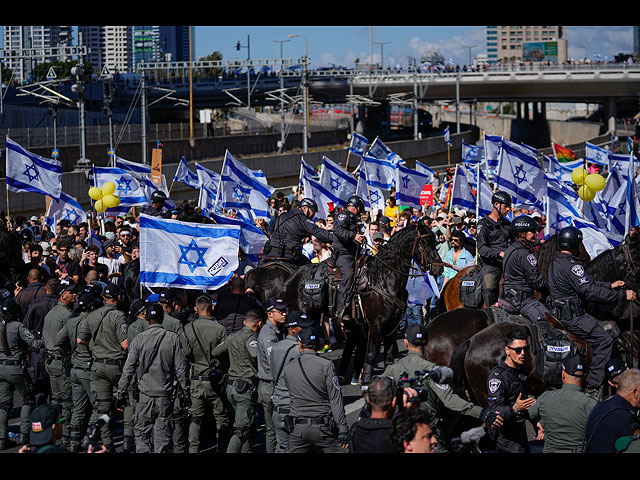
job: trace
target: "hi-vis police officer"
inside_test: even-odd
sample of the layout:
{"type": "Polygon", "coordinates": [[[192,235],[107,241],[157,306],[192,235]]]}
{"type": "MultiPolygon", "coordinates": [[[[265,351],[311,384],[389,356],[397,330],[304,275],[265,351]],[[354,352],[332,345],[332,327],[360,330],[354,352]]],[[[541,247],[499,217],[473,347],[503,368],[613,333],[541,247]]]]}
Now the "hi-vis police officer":
{"type": "Polygon", "coordinates": [[[512,231],[515,239],[506,250],[503,258],[504,266],[504,282],[503,297],[521,314],[532,321],[545,320],[548,309],[534,297],[534,290],[547,294],[548,286],[546,281],[542,276],[538,268],[537,258],[532,249],[538,227],[537,222],[528,216],[523,215],[512,221],[512,231]]]}
{"type": "Polygon", "coordinates": [[[604,366],[612,354],[613,339],[583,307],[583,301],[593,301],[609,303],[636,300],[636,293],[632,290],[615,290],[625,286],[625,282],[619,280],[612,283],[592,281],[587,274],[578,256],[578,250],[582,240],[582,233],[575,226],[564,227],[558,234],[557,239],[559,251],[550,264],[548,278],[550,293],[550,305],[552,314],[561,320],[567,330],[588,342],[594,349],[589,371],[585,380],[585,390],[590,391],[598,389],[605,378],[604,366]]]}
{"type": "Polygon", "coordinates": [[[285,258],[297,265],[302,265],[309,262],[308,258],[302,254],[302,240],[313,235],[322,243],[333,243],[334,239],[332,232],[321,228],[311,220],[318,210],[317,204],[313,199],[305,198],[299,202],[298,207],[280,215],[274,221],[270,238],[264,248],[264,254],[261,260],[262,264],[275,258],[285,258]]]}

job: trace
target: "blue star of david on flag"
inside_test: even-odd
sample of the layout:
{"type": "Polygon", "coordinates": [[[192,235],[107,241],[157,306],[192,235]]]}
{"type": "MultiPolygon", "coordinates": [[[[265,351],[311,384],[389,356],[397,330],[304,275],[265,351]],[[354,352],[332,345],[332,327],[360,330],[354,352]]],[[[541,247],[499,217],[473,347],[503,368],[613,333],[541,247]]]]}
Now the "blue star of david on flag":
{"type": "Polygon", "coordinates": [[[517,165],[514,170],[515,170],[513,175],[514,177],[518,182],[518,184],[522,183],[526,181],[526,172],[521,165],[517,165]]]}
{"type": "Polygon", "coordinates": [[[28,177],[29,181],[32,182],[39,179],[39,174],[38,170],[34,164],[30,164],[32,165],[26,165],[26,169],[25,170],[24,175],[28,177]]]}
{"type": "Polygon", "coordinates": [[[404,188],[408,188],[408,185],[411,179],[410,178],[408,175],[405,175],[402,179],[404,188]]]}
{"type": "Polygon", "coordinates": [[[179,264],[187,265],[192,274],[198,267],[202,267],[207,266],[204,259],[204,255],[207,250],[207,247],[199,247],[193,238],[188,246],[182,245],[178,245],[181,251],[181,256],[178,261],[179,264]],[[190,252],[195,252],[198,258],[194,261],[190,261],[188,257],[190,252]]]}
{"type": "Polygon", "coordinates": [[[122,192],[125,197],[129,192],[133,190],[131,186],[131,179],[128,179],[123,176],[121,176],[119,180],[116,180],[117,184],[117,191],[122,192]],[[124,183],[124,188],[123,186],[124,183]]]}
{"type": "Polygon", "coordinates": [[[234,198],[241,200],[244,198],[243,192],[240,187],[237,187],[237,186],[233,188],[234,194],[234,198]]]}
{"type": "Polygon", "coordinates": [[[339,190],[341,183],[337,178],[331,178],[330,182],[331,184],[331,189],[337,191],[339,190]]]}
{"type": "Polygon", "coordinates": [[[552,223],[552,226],[558,230],[560,230],[566,226],[568,226],[572,225],[572,220],[573,220],[572,216],[568,215],[569,216],[563,216],[559,214],[558,214],[556,218],[556,221],[552,223]],[[568,225],[563,225],[565,223],[568,225]]]}
{"type": "Polygon", "coordinates": [[[79,215],[74,209],[66,208],[63,210],[65,211],[65,215],[63,219],[70,221],[73,224],[75,224],[79,217],[79,215]]]}
{"type": "Polygon", "coordinates": [[[380,168],[376,168],[376,175],[379,181],[381,178],[381,172],[380,168]]]}
{"type": "Polygon", "coordinates": [[[376,190],[371,190],[370,195],[372,203],[376,204],[380,201],[382,197],[380,193],[376,190]]]}

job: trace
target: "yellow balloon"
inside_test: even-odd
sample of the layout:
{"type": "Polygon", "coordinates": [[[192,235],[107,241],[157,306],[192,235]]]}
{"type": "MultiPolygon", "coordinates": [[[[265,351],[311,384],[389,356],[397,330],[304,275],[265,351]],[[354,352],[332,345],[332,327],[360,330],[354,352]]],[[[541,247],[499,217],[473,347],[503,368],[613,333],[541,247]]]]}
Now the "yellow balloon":
{"type": "Polygon", "coordinates": [[[102,204],[107,208],[112,208],[116,207],[119,202],[114,195],[107,195],[102,198],[102,204]]]}
{"type": "Polygon", "coordinates": [[[596,173],[588,175],[585,179],[585,185],[591,190],[595,192],[601,191],[605,188],[606,182],[605,178],[599,174],[596,173]]]}
{"type": "Polygon", "coordinates": [[[112,207],[110,208],[115,208],[119,206],[120,204],[120,197],[115,195],[113,195],[113,196],[115,200],[115,205],[112,207]]]}
{"type": "Polygon", "coordinates": [[[589,189],[587,185],[583,185],[579,187],[578,192],[579,197],[586,202],[593,200],[595,197],[595,192],[590,189],[589,189]]]}
{"type": "Polygon", "coordinates": [[[106,182],[102,187],[102,193],[104,196],[111,195],[115,192],[116,188],[115,184],[112,182],[106,182]]]}
{"type": "Polygon", "coordinates": [[[580,167],[573,170],[571,176],[572,181],[577,185],[582,185],[584,182],[587,176],[589,175],[587,170],[581,167],[580,167]]]}
{"type": "Polygon", "coordinates": [[[106,206],[104,204],[102,199],[100,199],[96,201],[94,205],[94,210],[95,208],[96,212],[103,212],[106,210],[106,206]]]}
{"type": "Polygon", "coordinates": [[[102,192],[99,188],[95,187],[91,187],[88,193],[91,199],[92,198],[94,200],[98,200],[102,198],[102,192]]]}

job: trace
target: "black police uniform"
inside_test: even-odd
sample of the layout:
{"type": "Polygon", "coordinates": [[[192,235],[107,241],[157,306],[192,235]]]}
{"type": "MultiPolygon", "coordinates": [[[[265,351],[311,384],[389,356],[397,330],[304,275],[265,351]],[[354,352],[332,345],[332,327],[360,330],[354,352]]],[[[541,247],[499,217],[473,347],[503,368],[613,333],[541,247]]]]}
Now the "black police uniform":
{"type": "Polygon", "coordinates": [[[510,453],[529,453],[525,422],[526,418],[525,412],[518,413],[514,412],[514,404],[521,393],[523,398],[527,398],[526,382],[527,374],[523,369],[511,367],[505,363],[505,356],[491,372],[487,380],[488,396],[488,408],[492,411],[498,411],[503,420],[503,425],[498,429],[497,434],[496,444],[499,451],[510,453]]]}
{"type": "Polygon", "coordinates": [[[163,217],[163,213],[162,208],[159,209],[152,205],[143,209],[141,213],[142,213],[146,215],[159,217],[163,217]]]}
{"type": "Polygon", "coordinates": [[[333,244],[333,261],[340,271],[342,275],[336,302],[336,311],[339,316],[345,306],[347,298],[348,290],[352,281],[353,272],[357,255],[361,245],[355,241],[355,236],[359,233],[359,217],[345,208],[341,213],[337,215],[333,228],[334,235],[336,239],[333,244]]]}
{"type": "Polygon", "coordinates": [[[315,236],[320,242],[327,243],[333,243],[334,237],[332,233],[328,230],[323,229],[307,218],[302,210],[297,208],[278,216],[274,223],[271,236],[264,248],[264,254],[260,263],[262,264],[275,258],[285,258],[299,266],[310,262],[308,258],[302,254],[302,240],[311,235],[315,236]]]}
{"type": "Polygon", "coordinates": [[[499,283],[503,268],[503,262],[500,253],[505,251],[512,241],[511,224],[506,218],[501,217],[497,222],[487,215],[478,222],[477,231],[477,244],[478,254],[480,258],[481,268],[480,272],[484,280],[483,297],[487,306],[495,304],[498,299],[499,293],[499,283]]]}
{"type": "Polygon", "coordinates": [[[549,311],[543,304],[534,297],[534,290],[546,293],[548,286],[546,281],[540,273],[536,257],[532,250],[519,241],[514,241],[506,250],[503,258],[504,266],[504,282],[503,297],[509,301],[520,314],[533,321],[545,320],[545,315],[549,311]]]}
{"type": "Polygon", "coordinates": [[[583,309],[583,300],[609,303],[620,302],[626,299],[625,291],[612,289],[607,282],[592,281],[587,274],[579,258],[568,253],[558,252],[550,264],[548,277],[550,293],[550,305],[552,314],[561,320],[566,329],[591,344],[593,348],[593,355],[591,361],[590,368],[585,380],[588,387],[597,388],[603,383],[605,373],[604,366],[611,356],[613,343],[612,337],[599,325],[598,321],[583,309]]]}

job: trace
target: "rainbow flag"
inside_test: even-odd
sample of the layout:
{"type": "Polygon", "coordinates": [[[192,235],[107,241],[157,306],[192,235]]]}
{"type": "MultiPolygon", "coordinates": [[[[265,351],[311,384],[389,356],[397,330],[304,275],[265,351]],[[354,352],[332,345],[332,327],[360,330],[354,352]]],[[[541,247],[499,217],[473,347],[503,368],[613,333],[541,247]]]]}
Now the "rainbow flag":
{"type": "Polygon", "coordinates": [[[552,145],[556,159],[560,162],[565,162],[572,161],[577,159],[577,155],[570,149],[554,143],[552,145]]]}

